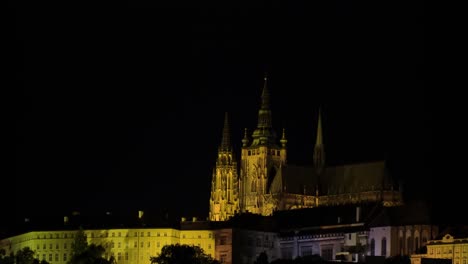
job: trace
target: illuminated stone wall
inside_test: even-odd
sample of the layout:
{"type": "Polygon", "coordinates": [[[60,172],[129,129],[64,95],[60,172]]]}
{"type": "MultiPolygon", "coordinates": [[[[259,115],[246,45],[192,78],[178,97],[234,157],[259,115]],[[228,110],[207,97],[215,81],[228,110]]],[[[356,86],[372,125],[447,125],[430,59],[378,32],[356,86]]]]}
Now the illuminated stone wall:
{"type": "MultiPolygon", "coordinates": [[[[92,243],[98,245],[102,245],[106,250],[104,255],[105,259],[114,256],[117,262],[124,264],[150,264],[150,256],[156,256],[164,245],[178,244],[183,244],[199,246],[208,254],[215,257],[215,243],[213,231],[207,230],[180,230],[168,228],[160,228],[156,229],[146,228],[144,229],[117,229],[85,230],[88,243],[92,243]]],[[[7,253],[16,252],[25,247],[31,248],[35,253],[36,258],[41,260],[44,259],[53,264],[65,264],[70,258],[72,250],[71,246],[77,231],[40,231],[36,232],[30,232],[0,241],[1,248],[5,249],[7,253]]]]}

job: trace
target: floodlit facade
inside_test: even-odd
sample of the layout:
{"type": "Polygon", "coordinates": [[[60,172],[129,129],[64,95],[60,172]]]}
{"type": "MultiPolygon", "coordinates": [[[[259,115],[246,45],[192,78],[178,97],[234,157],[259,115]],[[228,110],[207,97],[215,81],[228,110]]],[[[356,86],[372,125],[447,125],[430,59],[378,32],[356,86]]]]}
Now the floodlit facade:
{"type": "Polygon", "coordinates": [[[468,264],[468,236],[459,238],[456,238],[450,234],[445,234],[441,239],[437,240],[431,240],[427,242],[427,254],[415,254],[411,255],[411,264],[421,264],[424,259],[444,259],[451,260],[451,264],[468,264]]]}
{"type": "MultiPolygon", "coordinates": [[[[150,264],[150,256],[155,256],[160,253],[163,246],[174,244],[185,244],[198,246],[203,249],[205,253],[213,257],[215,256],[215,245],[214,232],[210,230],[181,230],[170,228],[137,228],[133,229],[114,229],[84,230],[89,244],[101,245],[106,249],[103,257],[108,258],[113,256],[119,264],[150,264]]],[[[72,251],[72,244],[77,231],[75,230],[57,230],[53,231],[39,231],[29,232],[0,241],[0,248],[5,249],[6,253],[15,252],[26,247],[28,247],[35,252],[35,257],[40,260],[44,259],[50,263],[57,264],[66,264],[70,259],[72,251]]]]}

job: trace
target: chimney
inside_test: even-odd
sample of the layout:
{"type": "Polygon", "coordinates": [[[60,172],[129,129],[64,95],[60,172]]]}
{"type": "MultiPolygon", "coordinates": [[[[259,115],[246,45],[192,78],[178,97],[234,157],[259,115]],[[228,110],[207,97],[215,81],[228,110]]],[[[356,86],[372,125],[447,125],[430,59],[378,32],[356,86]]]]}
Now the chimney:
{"type": "Polygon", "coordinates": [[[69,223],[69,219],[68,216],[64,216],[63,221],[64,221],[64,225],[67,225],[69,223]]]}
{"type": "Polygon", "coordinates": [[[186,220],[186,218],[185,217],[181,217],[181,222],[185,222],[186,220]]]}
{"type": "Polygon", "coordinates": [[[196,222],[197,221],[197,217],[192,217],[192,222],[196,222]]]}
{"type": "Polygon", "coordinates": [[[140,210],[138,212],[138,219],[142,219],[143,215],[144,215],[144,211],[140,210]]]}
{"type": "Polygon", "coordinates": [[[360,222],[360,217],[361,211],[360,213],[360,208],[358,205],[356,208],[356,222],[360,222]]]}
{"type": "Polygon", "coordinates": [[[341,218],[342,217],[338,216],[337,221],[338,224],[342,223],[341,222],[341,218]]]}

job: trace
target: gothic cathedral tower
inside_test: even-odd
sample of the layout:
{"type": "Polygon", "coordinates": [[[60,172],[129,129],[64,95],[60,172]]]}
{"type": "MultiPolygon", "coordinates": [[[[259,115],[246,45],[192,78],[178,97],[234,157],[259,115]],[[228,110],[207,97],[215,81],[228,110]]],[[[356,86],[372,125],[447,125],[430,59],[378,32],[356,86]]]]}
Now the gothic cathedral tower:
{"type": "Polygon", "coordinates": [[[270,106],[270,95],[267,86],[267,76],[264,79],[264,85],[261,97],[261,106],[258,115],[258,123],[257,128],[253,131],[250,142],[247,133],[247,129],[245,129],[245,135],[242,141],[240,176],[240,208],[241,212],[249,212],[264,215],[271,215],[278,206],[277,201],[270,192],[270,185],[274,177],[281,166],[286,164],[286,145],[287,141],[283,129],[283,138],[280,140],[281,146],[276,143],[277,136],[272,126],[272,120],[270,106]]]}
{"type": "Polygon", "coordinates": [[[237,164],[230,139],[230,131],[229,127],[228,114],[225,112],[225,116],[223,132],[221,144],[218,150],[218,155],[215,168],[213,172],[211,190],[209,220],[211,221],[223,221],[227,220],[239,211],[239,186],[237,168],[237,164]]]}

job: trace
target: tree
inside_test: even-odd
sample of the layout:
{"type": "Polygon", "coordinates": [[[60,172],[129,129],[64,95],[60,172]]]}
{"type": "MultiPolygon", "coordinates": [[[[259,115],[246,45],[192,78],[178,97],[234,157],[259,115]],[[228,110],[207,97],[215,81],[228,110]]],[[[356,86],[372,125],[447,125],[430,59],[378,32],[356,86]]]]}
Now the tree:
{"type": "Polygon", "coordinates": [[[34,251],[29,248],[30,247],[26,247],[22,249],[17,251],[15,256],[16,262],[16,264],[33,264],[35,259],[34,258],[34,251]]]}
{"type": "Polygon", "coordinates": [[[16,252],[16,255],[12,253],[11,252],[9,256],[7,256],[5,250],[1,249],[0,250],[0,264],[49,264],[48,262],[44,260],[40,261],[36,258],[34,258],[34,254],[35,252],[28,247],[26,247],[16,252]]]}
{"type": "Polygon", "coordinates": [[[76,234],[74,241],[72,245],[72,252],[71,259],[75,258],[74,257],[82,255],[87,249],[88,247],[87,238],[84,231],[81,225],[77,233],[76,234]]]}
{"type": "Polygon", "coordinates": [[[10,256],[7,256],[5,251],[4,249],[0,249],[0,264],[14,264],[15,259],[13,254],[10,254],[10,256]]]}
{"type": "Polygon", "coordinates": [[[174,245],[167,245],[162,248],[161,253],[154,257],[155,256],[150,257],[151,264],[219,264],[218,260],[215,260],[210,256],[204,253],[203,249],[197,246],[193,246],[176,244],[174,245]]]}
{"type": "Polygon", "coordinates": [[[105,251],[104,246],[92,244],[88,245],[86,236],[84,230],[80,227],[75,237],[74,242],[72,246],[72,253],[71,258],[68,264],[114,264],[115,260],[112,256],[109,260],[102,257],[105,251]]]}

